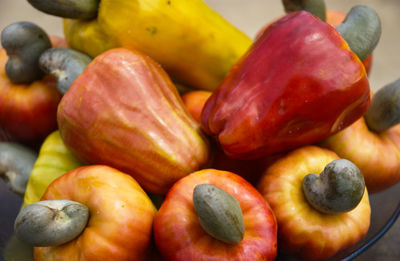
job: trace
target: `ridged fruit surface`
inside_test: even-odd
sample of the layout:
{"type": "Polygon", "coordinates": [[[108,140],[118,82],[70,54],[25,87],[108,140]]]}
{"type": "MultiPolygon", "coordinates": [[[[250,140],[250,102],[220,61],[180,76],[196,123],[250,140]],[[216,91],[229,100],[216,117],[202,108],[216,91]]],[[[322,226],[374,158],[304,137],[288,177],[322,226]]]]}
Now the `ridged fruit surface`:
{"type": "Polygon", "coordinates": [[[45,140],[41,146],[38,157],[30,174],[24,197],[23,207],[29,204],[39,201],[50,183],[63,174],[71,170],[82,166],[82,164],[66,147],[61,138],[58,130],[51,133],[45,140]]]}
{"type": "Polygon", "coordinates": [[[58,111],[58,123],[62,139],[69,149],[84,162],[109,165],[129,174],[131,174],[147,191],[163,195],[173,183],[180,178],[200,168],[209,160],[209,145],[199,126],[186,110],[180,97],[175,87],[167,75],[157,63],[140,52],[119,48],[110,50],[98,56],[74,82],[61,100],[58,111]]]}

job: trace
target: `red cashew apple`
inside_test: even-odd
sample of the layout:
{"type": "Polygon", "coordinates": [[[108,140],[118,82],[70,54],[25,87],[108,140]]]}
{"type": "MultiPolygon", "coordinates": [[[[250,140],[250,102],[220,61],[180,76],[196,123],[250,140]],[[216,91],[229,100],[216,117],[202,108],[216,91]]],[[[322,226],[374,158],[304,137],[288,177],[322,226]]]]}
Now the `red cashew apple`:
{"type": "MultiPolygon", "coordinates": [[[[56,113],[58,104],[61,98],[61,94],[57,90],[55,80],[50,76],[45,76],[43,79],[35,81],[29,84],[15,84],[10,81],[5,72],[5,65],[8,58],[5,50],[1,48],[0,53],[0,141],[15,141],[36,147],[38,147],[45,138],[53,131],[57,129],[56,113]]],[[[50,36],[52,46],[66,46],[65,40],[55,36],[50,36]]]]}
{"type": "Polygon", "coordinates": [[[354,122],[366,112],[369,104],[369,84],[364,67],[355,53],[350,50],[343,37],[331,26],[305,11],[299,11],[287,15],[270,25],[235,66],[207,101],[202,112],[202,126],[206,133],[215,137],[227,155],[234,158],[245,159],[257,158],[285,151],[321,140],[339,131],[354,122]]]}
{"type": "Polygon", "coordinates": [[[277,253],[276,237],[277,229],[275,217],[268,204],[256,189],[240,176],[229,172],[212,169],[205,169],[193,173],[181,179],[170,189],[155,218],[153,228],[156,245],[165,260],[252,260],[274,260],[277,253]],[[242,217],[242,225],[241,238],[234,242],[227,243],[218,239],[219,233],[225,235],[236,231],[237,221],[234,217],[238,214],[242,217]],[[197,189],[206,184],[206,189],[202,197],[196,196],[197,189]],[[232,199],[240,205],[238,212],[233,211],[232,199]],[[225,192],[221,193],[230,195],[225,197],[219,193],[211,193],[216,187],[225,192]],[[203,214],[210,214],[211,219],[204,218],[203,214]],[[212,210],[211,214],[204,209],[212,210]],[[206,200],[202,205],[201,200],[206,200]]]}
{"type": "MultiPolygon", "coordinates": [[[[252,184],[256,184],[264,169],[280,155],[277,155],[250,160],[244,160],[234,159],[227,156],[223,151],[219,144],[212,143],[212,157],[210,167],[215,169],[229,171],[239,175],[243,177],[252,184]]],[[[208,91],[204,91],[191,91],[187,92],[182,95],[182,99],[187,109],[192,116],[196,121],[200,123],[201,118],[201,112],[208,98],[211,96],[212,92],[208,91]]]]}
{"type": "MultiPolygon", "coordinates": [[[[334,27],[339,26],[344,20],[346,16],[346,14],[340,11],[334,10],[326,10],[326,23],[327,23],[334,27]]],[[[362,62],[368,75],[369,75],[371,70],[373,57],[373,56],[372,52],[367,58],[365,58],[362,62]]],[[[258,39],[268,27],[270,25],[268,24],[261,28],[256,35],[255,39],[258,39]]]]}

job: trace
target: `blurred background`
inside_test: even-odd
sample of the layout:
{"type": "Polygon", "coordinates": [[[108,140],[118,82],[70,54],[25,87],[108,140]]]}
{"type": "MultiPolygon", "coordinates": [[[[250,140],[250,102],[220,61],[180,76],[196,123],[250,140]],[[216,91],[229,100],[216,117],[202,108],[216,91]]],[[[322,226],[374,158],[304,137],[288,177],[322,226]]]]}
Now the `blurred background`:
{"type": "MultiPolygon", "coordinates": [[[[400,78],[400,52],[398,48],[400,39],[400,0],[325,0],[328,9],[337,10],[345,12],[349,11],[352,6],[358,4],[367,5],[375,9],[381,18],[382,26],[382,36],[378,45],[374,52],[372,69],[370,76],[370,82],[372,90],[376,90],[388,83],[400,78]]],[[[283,15],[284,11],[280,0],[205,0],[209,6],[218,12],[235,26],[253,38],[258,31],[266,24],[283,15]]],[[[13,22],[22,21],[28,21],[36,23],[52,35],[63,36],[61,19],[40,12],[35,9],[25,0],[0,0],[0,30],[13,22]]],[[[389,232],[376,244],[355,260],[359,261],[368,260],[382,260],[387,261],[396,260],[400,260],[400,221],[399,219],[389,232]]]]}

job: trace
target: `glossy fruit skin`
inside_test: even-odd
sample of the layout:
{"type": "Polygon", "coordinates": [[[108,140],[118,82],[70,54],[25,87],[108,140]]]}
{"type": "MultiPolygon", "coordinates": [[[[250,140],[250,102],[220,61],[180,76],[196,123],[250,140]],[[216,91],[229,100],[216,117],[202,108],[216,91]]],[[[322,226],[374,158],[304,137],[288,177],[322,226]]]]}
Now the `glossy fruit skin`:
{"type": "Polygon", "coordinates": [[[29,204],[39,201],[42,196],[51,182],[63,174],[67,172],[83,165],[71,152],[64,144],[58,130],[56,130],[49,135],[44,141],[40,148],[39,154],[37,159],[30,174],[24,197],[23,207],[29,204]]]}
{"type": "Polygon", "coordinates": [[[350,126],[336,134],[322,141],[320,145],[336,152],[340,157],[348,159],[358,166],[363,173],[366,185],[370,193],[375,193],[386,189],[394,185],[400,181],[400,124],[396,125],[389,129],[380,133],[376,133],[368,129],[363,117],[350,126]]]}
{"type": "Polygon", "coordinates": [[[169,188],[180,178],[198,169],[209,161],[209,149],[208,140],[202,132],[200,127],[187,112],[175,87],[163,69],[149,57],[137,51],[118,48],[108,51],[98,56],[73,83],[68,91],[61,100],[58,111],[58,124],[61,136],[67,147],[83,162],[109,165],[133,176],[146,191],[158,194],[165,194],[169,188]]]}
{"type": "MultiPolygon", "coordinates": [[[[241,176],[254,185],[256,184],[262,173],[268,165],[281,155],[274,155],[255,159],[251,160],[241,160],[228,157],[224,152],[219,144],[211,141],[211,145],[212,157],[211,162],[209,167],[212,168],[232,172],[241,176]]],[[[200,123],[201,119],[201,112],[208,98],[211,96],[212,92],[208,91],[197,90],[187,92],[182,95],[182,99],[187,109],[192,116],[196,121],[200,123]]]]}
{"type": "Polygon", "coordinates": [[[78,260],[82,261],[101,260],[144,260],[147,254],[147,250],[150,244],[152,224],[156,210],[148,196],[134,179],[128,175],[110,167],[101,165],[94,165],[78,168],[67,173],[56,179],[47,189],[41,200],[68,199],[88,206],[90,214],[88,224],[80,236],[73,240],[60,246],[52,247],[34,247],[34,260],[78,260]]]}
{"type": "Polygon", "coordinates": [[[239,176],[230,172],[209,169],[205,169],[193,173],[181,179],[170,189],[155,218],[153,227],[154,231],[154,237],[157,247],[165,260],[274,260],[277,252],[276,240],[277,228],[274,215],[268,204],[253,186],[239,176]],[[230,245],[213,238],[202,229],[193,205],[192,196],[195,185],[206,183],[214,185],[224,190],[232,195],[239,201],[243,214],[245,226],[245,234],[243,240],[235,245],[230,245]]]}
{"type": "Polygon", "coordinates": [[[186,108],[192,117],[200,124],[201,120],[201,113],[206,102],[211,95],[213,93],[209,91],[198,90],[194,90],[196,91],[190,91],[185,93],[181,96],[184,104],[186,108]]]}
{"type": "Polygon", "coordinates": [[[270,25],[242,58],[232,69],[228,75],[207,101],[202,113],[202,126],[206,133],[216,137],[227,155],[234,158],[256,158],[288,150],[318,141],[332,135],[354,122],[365,113],[369,105],[369,84],[364,67],[355,54],[349,50],[347,44],[334,28],[305,11],[301,11],[289,14],[270,25]]]}
{"type": "Polygon", "coordinates": [[[316,210],[307,202],[302,189],[302,179],[308,174],[313,173],[320,174],[328,163],[339,158],[334,152],[315,146],[305,146],[290,152],[286,155],[267,168],[261,178],[257,187],[260,192],[269,203],[276,216],[279,228],[278,233],[278,241],[279,249],[285,253],[289,253],[305,260],[322,260],[330,257],[339,251],[348,247],[356,243],[367,233],[370,223],[370,215],[371,211],[369,202],[368,193],[366,188],[362,199],[358,206],[351,211],[339,214],[325,214],[316,210]]]}
{"type": "Polygon", "coordinates": [[[194,88],[209,90],[215,89],[225,76],[233,65],[246,51],[252,42],[248,36],[241,32],[208,6],[203,0],[174,0],[164,1],[142,0],[102,0],[99,4],[98,18],[92,20],[74,19],[64,19],[64,34],[71,47],[94,57],[109,49],[120,47],[138,50],[148,55],[161,64],[171,77],[194,88]]]}
{"type": "MultiPolygon", "coordinates": [[[[332,26],[335,27],[341,24],[344,20],[346,16],[346,14],[340,11],[332,10],[327,10],[326,13],[326,23],[327,23],[332,26]]],[[[365,68],[367,75],[370,73],[372,65],[372,56],[373,58],[372,52],[367,58],[362,61],[363,64],[365,68]]],[[[258,39],[263,33],[269,25],[268,24],[262,28],[256,35],[255,39],[258,39]]]]}
{"type": "MultiPolygon", "coordinates": [[[[57,106],[61,98],[60,94],[56,88],[56,81],[50,76],[45,76],[42,80],[34,82],[30,84],[13,84],[8,78],[5,72],[5,67],[8,57],[4,49],[0,49],[0,141],[14,141],[37,148],[49,134],[57,128],[56,116],[57,106]]],[[[62,38],[52,36],[51,41],[53,46],[65,46],[66,44],[62,38]]]]}

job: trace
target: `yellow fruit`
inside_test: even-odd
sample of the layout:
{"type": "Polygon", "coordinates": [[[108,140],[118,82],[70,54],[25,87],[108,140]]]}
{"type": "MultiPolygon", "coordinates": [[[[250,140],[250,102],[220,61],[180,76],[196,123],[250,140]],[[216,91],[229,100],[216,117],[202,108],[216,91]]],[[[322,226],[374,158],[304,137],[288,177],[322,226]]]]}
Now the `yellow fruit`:
{"type": "Polygon", "coordinates": [[[252,43],[250,38],[233,26],[201,0],[102,0],[99,5],[99,10],[97,18],[93,20],[64,19],[64,26],[65,36],[69,45],[73,48],[84,52],[93,57],[108,49],[116,47],[133,48],[145,53],[160,63],[173,79],[195,88],[210,90],[215,89],[233,65],[245,52],[252,43]]]}

